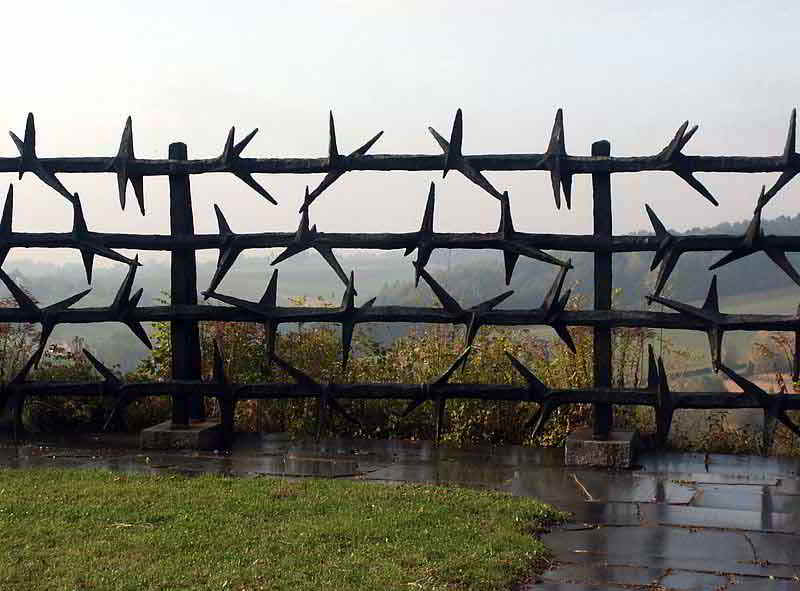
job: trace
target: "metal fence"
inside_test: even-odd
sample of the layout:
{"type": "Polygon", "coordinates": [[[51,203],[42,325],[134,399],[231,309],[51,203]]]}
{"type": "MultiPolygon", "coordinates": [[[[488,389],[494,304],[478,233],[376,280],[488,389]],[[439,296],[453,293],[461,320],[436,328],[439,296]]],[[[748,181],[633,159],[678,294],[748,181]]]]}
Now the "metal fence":
{"type": "Polygon", "coordinates": [[[800,278],[785,254],[800,251],[800,236],[766,236],[761,229],[761,210],[800,170],[800,157],[796,150],[796,112],[792,111],[785,147],[777,157],[687,156],[683,150],[698,128],[685,122],[662,150],[651,156],[612,157],[609,141],[594,142],[590,156],[572,156],[566,151],[562,110],[558,110],[546,150],[535,154],[463,155],[461,110],[456,113],[449,139],[428,128],[443,152],[438,155],[367,155],[382,132],[348,155],[339,154],[332,114],[329,131],[329,152],[326,158],[253,158],[241,156],[256,130],[237,142],[231,128],[220,157],[189,160],[185,144],[170,144],[167,159],[144,159],[134,156],[132,125],[128,118],[116,156],[38,158],[33,115],[28,116],[23,140],[11,132],[20,156],[0,158],[0,172],[32,173],[72,204],[74,213],[73,230],[65,233],[27,233],[12,230],[13,194],[10,187],[0,223],[0,265],[14,247],[67,248],[80,249],[89,283],[94,257],[101,256],[130,266],[112,304],[101,308],[72,308],[87,291],[42,309],[0,269],[0,277],[17,301],[18,309],[0,309],[0,322],[41,323],[42,330],[39,350],[2,390],[1,406],[11,405],[18,426],[24,401],[30,395],[102,396],[112,399],[115,413],[140,396],[171,395],[173,425],[188,425],[190,402],[198,397],[217,397],[225,430],[232,434],[237,400],[315,397],[319,400],[319,432],[331,410],[356,421],[339,402],[348,399],[406,399],[410,410],[427,401],[434,401],[439,439],[447,399],[467,398],[498,401],[532,401],[540,404],[529,425],[538,433],[559,404],[593,403],[595,438],[606,438],[612,425],[612,405],[647,405],[655,408],[658,442],[664,444],[676,409],[760,408],[765,412],[764,443],[771,446],[777,422],[800,434],[786,411],[800,409],[800,396],[769,394],[722,363],[722,340],[726,331],[791,331],[800,340],[800,316],[721,313],[714,276],[702,308],[660,296],[682,253],[702,251],[730,251],[711,270],[761,250],[799,286],[800,278]],[[444,375],[428,384],[372,383],[319,383],[274,353],[278,325],[292,322],[330,322],[342,325],[342,363],[347,364],[355,324],[370,322],[398,322],[462,324],[466,327],[463,351],[444,375]],[[432,183],[419,231],[403,233],[325,233],[310,224],[310,208],[347,171],[458,171],[498,202],[499,226],[493,233],[442,233],[433,231],[435,189],[432,183]],[[647,205],[655,236],[616,236],[612,234],[611,176],[614,172],[665,171],[678,175],[711,204],[719,205],[711,193],[693,176],[697,172],[781,172],[776,184],[759,195],[752,220],[744,235],[673,236],[647,205]],[[112,322],[124,323],[149,347],[150,342],[141,322],[169,320],[171,328],[172,380],[154,383],[123,383],[90,352],[85,353],[104,380],[96,383],[29,382],[27,376],[40,359],[53,328],[60,323],[112,322]],[[568,326],[593,327],[593,388],[552,390],[509,353],[509,362],[524,377],[526,385],[449,383],[452,373],[468,360],[469,349],[481,325],[548,325],[574,350],[568,326]],[[236,234],[217,206],[218,234],[195,234],[190,189],[191,174],[232,173],[273,205],[277,201],[252,175],[258,173],[326,173],[318,187],[306,192],[296,232],[236,234]],[[617,326],[700,330],[708,334],[712,364],[741,387],[742,393],[670,392],[662,360],[650,353],[647,386],[642,388],[612,388],[611,330],[617,326]],[[554,282],[540,307],[526,310],[496,309],[511,291],[470,308],[463,308],[425,269],[435,249],[495,249],[503,252],[507,285],[520,256],[547,262],[557,268],[554,282]],[[260,301],[248,301],[216,292],[218,285],[244,249],[284,247],[272,265],[310,248],[319,252],[346,287],[340,308],[302,308],[277,306],[277,270],[272,276],[260,301]],[[67,189],[55,173],[105,173],[117,174],[120,205],[124,208],[128,182],[144,215],[144,176],[169,176],[170,235],[140,235],[92,232],[87,228],[79,197],[67,189]],[[556,208],[571,206],[572,176],[580,173],[592,175],[594,230],[589,236],[517,232],[514,227],[507,193],[494,188],[482,171],[549,171],[556,208]],[[356,307],[353,273],[345,274],[334,253],[336,248],[402,250],[408,255],[416,249],[415,282],[426,281],[441,303],[441,307],[374,306],[374,299],[356,307]],[[217,346],[212,380],[202,381],[198,321],[258,322],[267,327],[269,358],[289,373],[296,383],[238,384],[229,381],[217,346]],[[647,300],[661,304],[674,312],[613,310],[611,305],[613,253],[654,251],[652,270],[658,269],[656,287],[647,300]],[[139,307],[142,290],[133,291],[138,258],[129,259],[113,249],[171,251],[171,305],[139,307]],[[591,252],[594,256],[594,308],[589,310],[567,310],[570,292],[562,287],[571,264],[544,251],[591,252]],[[198,304],[195,250],[219,249],[217,270],[203,294],[230,306],[198,304]]]}

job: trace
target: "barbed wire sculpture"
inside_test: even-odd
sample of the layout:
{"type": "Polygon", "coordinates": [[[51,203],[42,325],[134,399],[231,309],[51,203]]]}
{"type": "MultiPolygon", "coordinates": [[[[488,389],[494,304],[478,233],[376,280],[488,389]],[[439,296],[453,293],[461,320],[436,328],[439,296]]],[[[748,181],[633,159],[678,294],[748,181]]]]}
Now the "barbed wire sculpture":
{"type": "Polygon", "coordinates": [[[800,409],[800,397],[768,394],[724,364],[722,343],[726,331],[791,331],[800,340],[800,315],[726,314],[720,311],[715,275],[702,308],[661,296],[682,253],[728,250],[710,271],[761,250],[798,286],[800,277],[786,254],[800,251],[800,236],[766,236],[761,226],[762,209],[800,172],[800,157],[796,149],[796,110],[792,111],[782,154],[764,157],[685,155],[684,150],[699,128],[684,122],[664,148],[651,156],[611,157],[608,141],[595,142],[590,156],[572,156],[566,151],[563,110],[558,109],[545,153],[465,156],[462,149],[463,113],[457,110],[448,139],[429,127],[442,155],[367,154],[383,131],[346,156],[339,154],[332,112],[330,116],[327,158],[255,158],[241,156],[258,130],[237,141],[232,127],[219,157],[189,160],[184,144],[170,144],[169,159],[138,159],[134,153],[132,119],[127,118],[116,156],[43,158],[37,154],[34,115],[28,114],[23,140],[9,132],[20,155],[0,158],[0,172],[32,173],[72,205],[73,229],[65,233],[22,233],[12,228],[14,193],[10,185],[0,221],[0,267],[13,247],[68,248],[80,251],[89,285],[96,255],[128,266],[128,271],[112,303],[105,307],[73,307],[89,290],[42,308],[0,268],[0,277],[19,307],[0,309],[0,323],[41,323],[40,345],[18,374],[0,389],[0,408],[10,407],[20,430],[23,404],[28,396],[100,396],[111,401],[107,424],[135,399],[157,395],[172,396],[172,423],[188,425],[190,397],[216,397],[226,433],[232,437],[236,402],[249,399],[316,398],[319,402],[318,436],[324,432],[331,411],[355,423],[359,420],[340,403],[352,399],[396,399],[409,401],[404,416],[427,401],[435,402],[437,442],[442,433],[447,399],[537,402],[540,408],[527,424],[538,436],[557,407],[567,404],[595,404],[595,437],[606,437],[611,427],[611,405],[643,405],[655,408],[657,443],[666,443],[675,409],[761,408],[765,414],[763,444],[770,448],[778,421],[800,436],[800,429],[785,412],[800,409]],[[419,230],[405,233],[325,233],[310,223],[310,206],[334,183],[349,171],[438,171],[456,170],[500,203],[498,231],[487,233],[446,233],[434,231],[435,187],[431,182],[419,230]],[[276,354],[275,344],[280,325],[295,322],[329,322],[342,326],[341,364],[347,367],[355,325],[367,322],[402,322],[465,325],[463,350],[443,375],[427,384],[375,383],[320,383],[276,354]],[[611,231],[611,175],[618,172],[672,171],[711,204],[720,205],[694,173],[781,173],[771,189],[762,188],[745,235],[672,235],[648,204],[645,208],[655,231],[653,236],[614,236],[611,231]],[[84,353],[103,381],[80,383],[30,381],[28,377],[41,358],[54,327],[68,323],[122,322],[148,347],[152,347],[142,322],[171,322],[172,379],[163,382],[125,383],[87,349],[84,353]],[[590,326],[594,332],[594,385],[584,389],[550,389],[520,360],[509,354],[509,361],[526,385],[450,383],[453,372],[466,366],[478,329],[485,326],[550,326],[570,350],[576,351],[569,326],[590,326]],[[316,189],[306,189],[296,232],[234,233],[218,205],[214,209],[218,224],[217,234],[194,233],[189,176],[208,173],[232,173],[272,205],[278,200],[252,177],[256,174],[325,173],[316,189]],[[611,388],[611,329],[618,327],[683,329],[707,332],[713,369],[729,376],[744,392],[670,392],[663,360],[649,350],[647,387],[611,388]],[[503,253],[506,286],[510,281],[520,256],[558,267],[553,283],[539,308],[498,309],[511,290],[468,309],[457,302],[426,269],[433,252],[440,249],[493,249],[503,253]],[[284,248],[271,264],[278,264],[307,249],[317,250],[346,288],[339,308],[278,306],[278,271],[272,272],[261,300],[253,302],[220,293],[216,290],[243,251],[258,248],[284,248]],[[125,209],[128,184],[145,215],[144,178],[165,175],[170,179],[171,231],[169,235],[121,234],[89,231],[80,200],[56,175],[78,173],[115,173],[121,208],[125,209]],[[508,193],[495,188],[482,173],[489,171],[540,171],[548,171],[556,207],[571,206],[573,175],[592,175],[595,231],[588,236],[518,232],[513,225],[508,193]],[[346,273],[333,252],[339,248],[417,251],[413,266],[415,286],[423,278],[443,307],[378,306],[373,298],[356,307],[355,272],[346,273]],[[267,337],[266,357],[288,373],[295,383],[238,384],[228,380],[220,344],[214,343],[212,380],[200,379],[199,321],[251,322],[264,324],[267,337]],[[654,252],[651,269],[659,272],[649,302],[658,302],[673,312],[611,309],[611,255],[626,252],[654,252]],[[171,303],[167,306],[138,306],[143,290],[133,291],[138,258],[127,258],[116,249],[171,251],[172,255],[171,303]],[[560,259],[546,250],[594,253],[595,309],[567,310],[571,290],[562,290],[573,261],[560,259]],[[227,306],[198,304],[195,250],[218,249],[217,269],[203,295],[227,306]]]}

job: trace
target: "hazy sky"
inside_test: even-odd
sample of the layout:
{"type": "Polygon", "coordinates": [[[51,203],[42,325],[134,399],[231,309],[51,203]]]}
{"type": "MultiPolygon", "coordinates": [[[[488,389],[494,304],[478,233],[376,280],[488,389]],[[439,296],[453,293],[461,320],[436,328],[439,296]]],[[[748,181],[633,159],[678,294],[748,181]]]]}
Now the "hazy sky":
{"type": "MultiPolygon", "coordinates": [[[[138,157],[165,157],[170,141],[186,141],[191,157],[217,156],[231,124],[241,133],[260,128],[245,156],[325,156],[328,109],[335,110],[340,151],[349,152],[379,130],[386,131],[372,153],[440,153],[426,129],[430,124],[447,137],[456,108],[463,108],[465,153],[540,152],[545,149],[556,108],[565,108],[567,151],[585,156],[593,140],[609,138],[615,156],[658,153],[685,118],[701,127],[685,151],[690,154],[775,155],[782,151],[789,111],[800,102],[800,82],[796,62],[800,8],[799,2],[613,2],[609,1],[511,2],[235,2],[177,1],[15,2],[3,6],[4,61],[0,127],[22,134],[27,111],[35,112],[39,156],[114,155],[126,115],[133,115],[135,149],[138,157]]],[[[323,231],[412,231],[418,229],[429,181],[437,181],[437,230],[489,231],[497,229],[498,202],[453,172],[442,182],[440,173],[348,173],[312,207],[312,221],[323,231]]],[[[716,209],[670,172],[614,176],[615,231],[621,233],[649,227],[643,204],[649,202],[667,225],[681,229],[750,217],[759,186],[777,175],[699,175],[722,205],[716,209]]],[[[192,177],[197,231],[217,231],[211,204],[219,203],[235,232],[295,230],[304,185],[319,183],[320,175],[259,175],[259,179],[280,201],[273,207],[231,175],[211,174],[192,177]]],[[[498,189],[509,189],[517,230],[587,232],[591,229],[590,178],[576,176],[572,211],[555,211],[548,175],[543,172],[487,173],[498,189]]],[[[90,229],[125,232],[168,232],[167,179],[145,179],[147,217],[140,217],[131,192],[125,213],[119,209],[114,175],[60,175],[67,188],[80,192],[90,229]]],[[[15,230],[69,230],[72,211],[66,201],[29,174],[19,183],[13,174],[2,174],[0,188],[13,181],[17,189],[15,230]]],[[[798,213],[800,180],[795,181],[767,206],[766,218],[798,213]]],[[[0,155],[17,155],[13,143],[4,135],[0,155]]],[[[14,252],[14,257],[41,256],[33,252],[14,252]]]]}

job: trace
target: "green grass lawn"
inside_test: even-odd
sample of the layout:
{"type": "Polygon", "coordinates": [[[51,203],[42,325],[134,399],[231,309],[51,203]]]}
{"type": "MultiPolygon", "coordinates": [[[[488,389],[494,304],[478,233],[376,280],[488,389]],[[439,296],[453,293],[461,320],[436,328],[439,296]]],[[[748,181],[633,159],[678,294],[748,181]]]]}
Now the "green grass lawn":
{"type": "Polygon", "coordinates": [[[534,530],[562,516],[556,510],[533,500],[499,493],[419,485],[392,485],[336,480],[235,479],[210,476],[199,477],[126,475],[104,471],[0,469],[0,529],[3,539],[0,555],[0,589],[38,590],[109,589],[231,589],[320,590],[505,589],[543,564],[548,554],[543,544],[531,535],[534,530]]]}

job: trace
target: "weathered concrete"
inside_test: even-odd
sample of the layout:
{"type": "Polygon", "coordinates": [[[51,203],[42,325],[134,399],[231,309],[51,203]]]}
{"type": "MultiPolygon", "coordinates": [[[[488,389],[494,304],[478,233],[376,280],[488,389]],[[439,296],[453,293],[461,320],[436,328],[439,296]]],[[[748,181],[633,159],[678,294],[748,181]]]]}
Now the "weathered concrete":
{"type": "Polygon", "coordinates": [[[565,448],[565,465],[573,466],[601,467],[619,469],[626,469],[631,467],[635,458],[638,445],[638,434],[634,431],[612,431],[607,440],[593,440],[591,428],[577,429],[568,436],[565,448]]]}
{"type": "Polygon", "coordinates": [[[220,449],[223,445],[223,432],[221,426],[218,422],[206,421],[191,424],[186,427],[172,425],[172,421],[166,421],[141,431],[140,440],[140,445],[142,449],[166,450],[170,449],[209,450],[220,449]]]}

